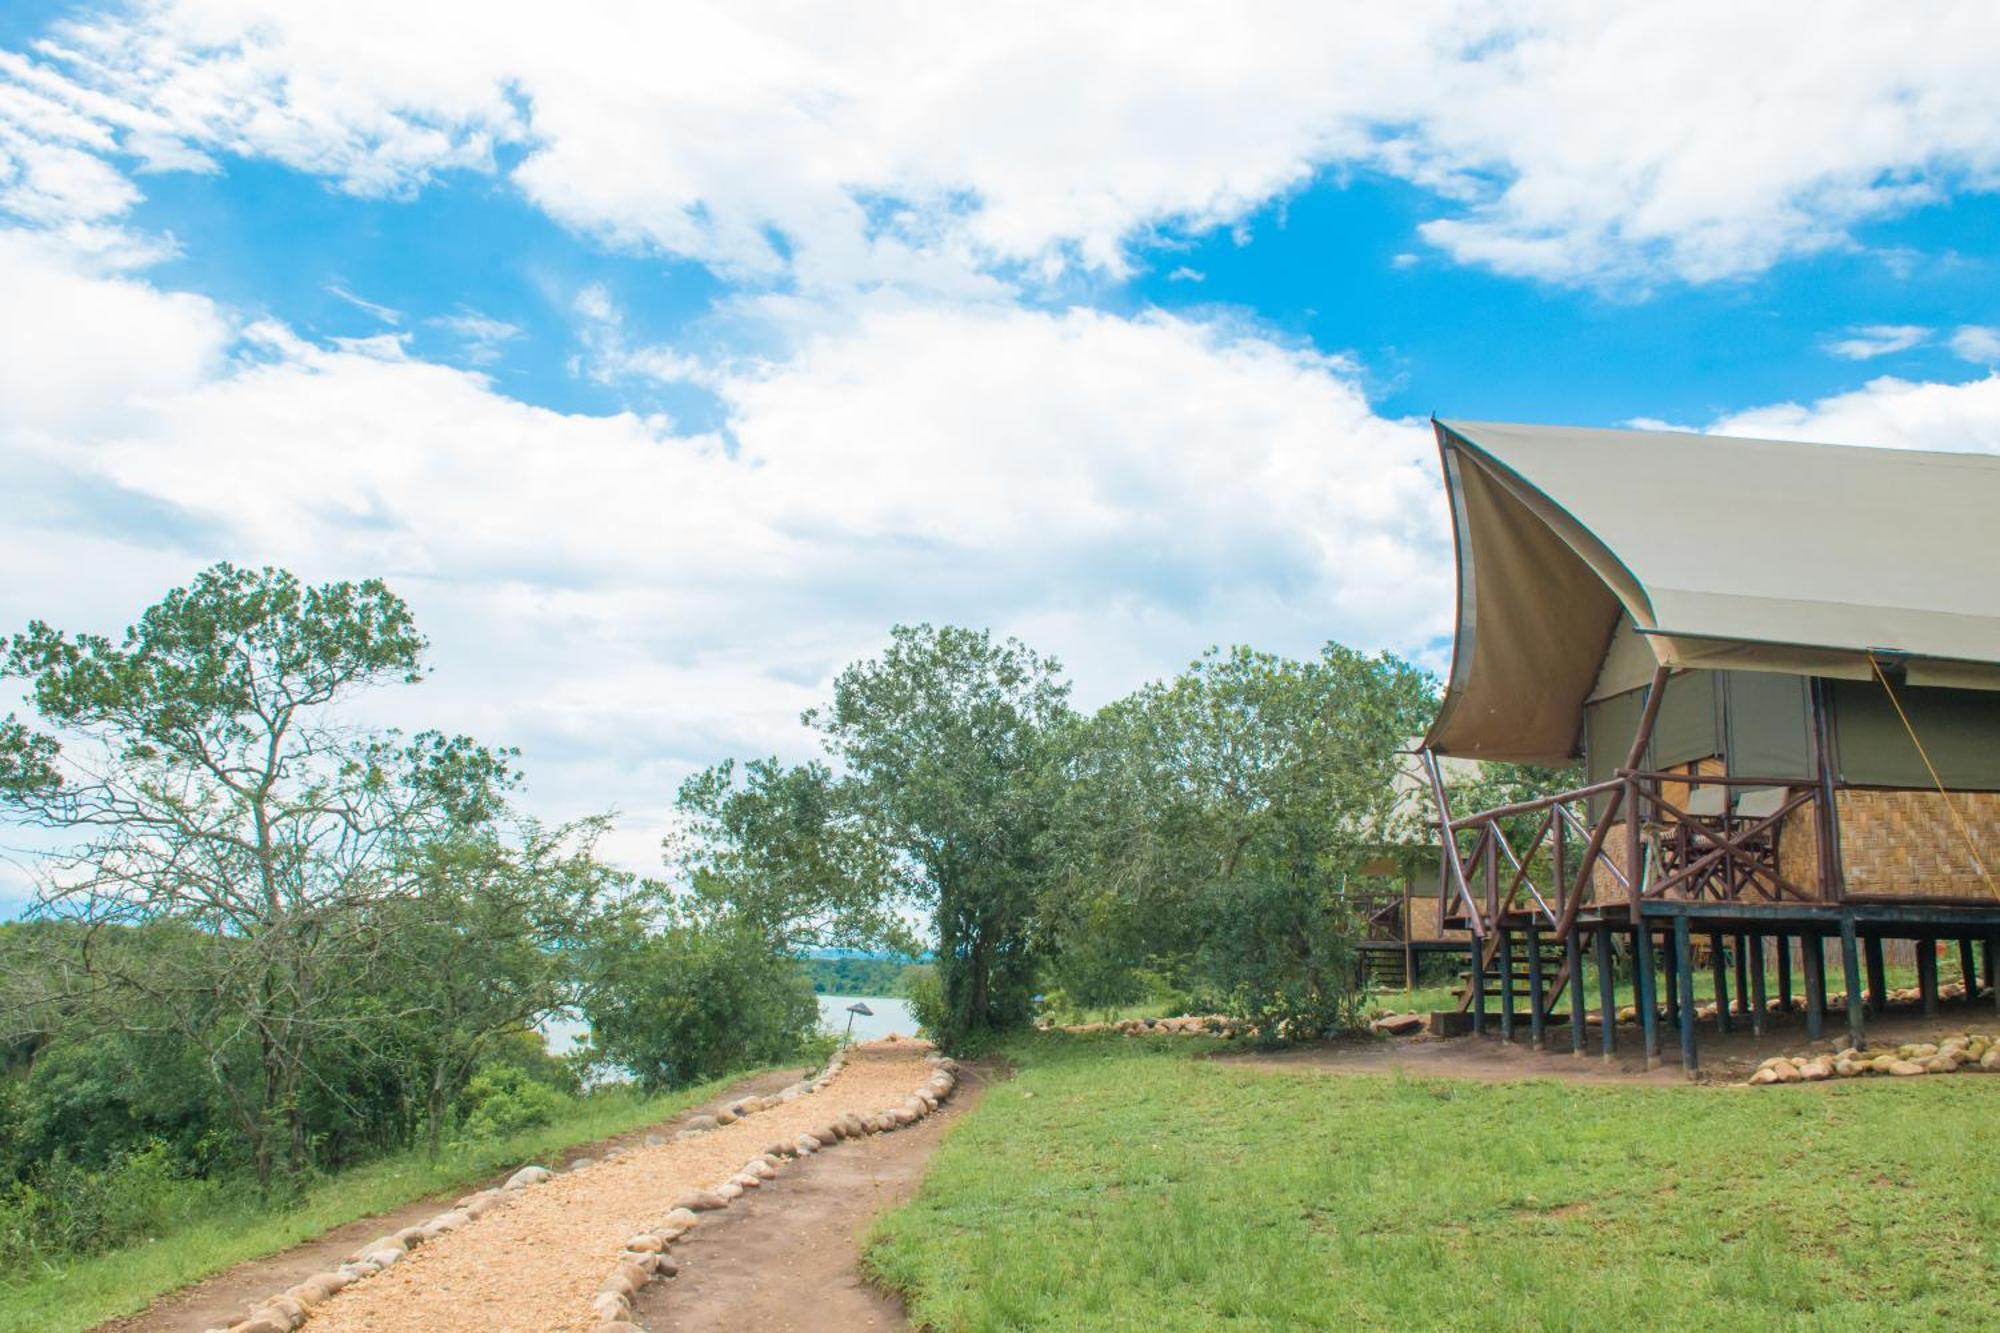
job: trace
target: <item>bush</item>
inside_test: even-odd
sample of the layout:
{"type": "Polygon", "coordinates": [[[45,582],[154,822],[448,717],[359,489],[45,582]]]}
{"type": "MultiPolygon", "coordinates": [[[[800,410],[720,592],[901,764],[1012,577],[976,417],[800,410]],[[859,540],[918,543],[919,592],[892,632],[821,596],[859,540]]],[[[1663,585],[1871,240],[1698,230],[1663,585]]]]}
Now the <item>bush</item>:
{"type": "Polygon", "coordinates": [[[590,1025],[593,1057],[598,1064],[627,1071],[646,1092],[684,1086],[744,1068],[795,1059],[818,1028],[818,1006],[810,986],[794,959],[776,950],[760,931],[730,917],[684,920],[654,934],[630,938],[602,951],[583,1009],[590,1025]]]}
{"type": "Polygon", "coordinates": [[[490,1139],[553,1122],[571,1100],[561,1090],[536,1079],[518,1065],[493,1064],[481,1069],[470,1079],[461,1100],[461,1127],[466,1139],[490,1139]]]}
{"type": "Polygon", "coordinates": [[[903,973],[903,986],[908,1005],[921,1034],[934,1040],[949,1027],[950,1013],[942,981],[933,967],[911,967],[903,973]]]}
{"type": "Polygon", "coordinates": [[[34,1262],[46,1263],[107,1250],[167,1231],[211,1210],[224,1189],[217,1181],[189,1179],[176,1169],[169,1145],[156,1141],[117,1157],[102,1169],[89,1169],[60,1156],[39,1161],[0,1195],[0,1263],[11,1268],[34,1262]]]}

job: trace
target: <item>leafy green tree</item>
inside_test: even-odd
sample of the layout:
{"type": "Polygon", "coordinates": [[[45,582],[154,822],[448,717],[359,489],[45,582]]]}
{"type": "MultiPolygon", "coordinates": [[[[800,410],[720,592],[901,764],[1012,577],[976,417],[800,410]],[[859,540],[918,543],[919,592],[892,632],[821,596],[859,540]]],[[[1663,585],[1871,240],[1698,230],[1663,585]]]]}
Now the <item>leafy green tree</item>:
{"type": "Polygon", "coordinates": [[[144,1002],[127,1011],[139,1025],[170,1031],[197,1051],[263,1179],[301,1172],[311,1155],[307,1103],[314,1093],[337,1094],[317,1073],[314,1052],[330,1044],[366,1042],[368,1013],[348,1001],[355,982],[391,944],[375,927],[382,904],[414,894],[413,848],[497,817],[514,780],[507,757],[460,738],[364,733],[344,723],[335,705],[370,687],[420,681],[423,643],[406,605],[378,580],[308,586],[280,570],[247,571],[224,564],[208,569],[146,611],[119,642],[35,623],[8,642],[3,673],[25,682],[41,728],[11,716],[0,727],[0,799],[17,817],[67,832],[74,840],[45,864],[37,910],[87,927],[79,963],[95,985],[113,985],[144,1002]],[[113,926],[163,923],[184,927],[192,947],[150,953],[95,946],[113,926]]]}
{"type": "Polygon", "coordinates": [[[495,823],[459,829],[418,846],[409,873],[413,892],[383,904],[379,929],[394,946],[375,962],[373,990],[395,1009],[406,1058],[420,1066],[429,1146],[434,1156],[442,1145],[452,1107],[497,1045],[580,1000],[579,960],[590,947],[601,915],[619,909],[629,878],[599,863],[594,850],[608,823],[597,817],[551,830],[531,822],[513,830],[495,823]]]}
{"type": "Polygon", "coordinates": [[[628,1071],[646,1091],[684,1086],[752,1065],[774,1063],[799,1055],[818,1026],[818,1004],[794,960],[772,949],[760,923],[726,914],[697,914],[665,904],[647,911],[634,903],[617,931],[605,930],[596,941],[581,1006],[589,1022],[592,1053],[599,1064],[628,1071]]]}
{"type": "Polygon", "coordinates": [[[1205,999],[1279,1031],[1319,1033],[1351,1018],[1354,1000],[1351,931],[1342,892],[1378,847],[1393,810],[1396,753],[1421,727],[1431,708],[1430,678],[1392,657],[1369,657],[1331,643],[1315,661],[1294,661],[1240,647],[1206,654],[1172,682],[1148,687],[1105,708],[1080,735],[1072,762],[1075,778],[1051,834],[1051,929],[1062,952],[1081,950],[1096,973],[1107,973],[1104,941],[1122,925],[1128,967],[1166,963],[1205,999]]]}
{"type": "Polygon", "coordinates": [[[1059,665],[1012,639],[998,642],[982,630],[897,626],[882,656],[851,665],[837,677],[830,705],[805,715],[855,780],[854,796],[882,842],[898,856],[918,899],[932,911],[945,1016],[933,1030],[945,1046],[956,1047],[972,1035],[1022,1022],[1028,1014],[1035,978],[1036,909],[1042,869],[1038,845],[1059,771],[1050,742],[1071,717],[1059,665]]]}
{"type": "Polygon", "coordinates": [[[776,949],[796,953],[815,948],[890,948],[906,953],[915,951],[906,920],[896,907],[908,894],[896,861],[868,824],[854,783],[838,781],[825,764],[813,762],[787,768],[773,758],[748,761],[740,770],[732,759],[693,775],[680,787],[677,802],[683,826],[665,842],[667,851],[697,899],[763,930],[776,949]]]}

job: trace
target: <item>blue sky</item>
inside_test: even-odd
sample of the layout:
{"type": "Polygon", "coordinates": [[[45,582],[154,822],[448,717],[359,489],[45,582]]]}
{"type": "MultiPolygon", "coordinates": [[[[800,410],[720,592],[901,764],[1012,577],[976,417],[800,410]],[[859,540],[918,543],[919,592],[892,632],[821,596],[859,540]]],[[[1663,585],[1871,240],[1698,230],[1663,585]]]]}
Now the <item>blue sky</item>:
{"type": "Polygon", "coordinates": [[[617,855],[650,868],[681,776],[722,756],[807,750],[796,715],[899,620],[961,621],[1019,635],[1069,664],[1085,704],[1115,696],[1223,641],[1303,654],[1330,638],[1442,665],[1452,586],[1428,415],[1717,429],[1890,446],[1999,450],[2000,21],[1976,3],[1911,12],[1874,5],[1273,5],[1226,25],[1203,5],[859,6],[832,18],[757,5],[524,6],[163,0],[83,6],[37,2],[0,8],[0,292],[0,466],[10,478],[0,619],[110,630],[211,560],[285,564],[312,578],[389,577],[433,638],[436,674],[420,691],[370,702],[385,719],[522,745],[538,809],[622,811],[617,855]]]}

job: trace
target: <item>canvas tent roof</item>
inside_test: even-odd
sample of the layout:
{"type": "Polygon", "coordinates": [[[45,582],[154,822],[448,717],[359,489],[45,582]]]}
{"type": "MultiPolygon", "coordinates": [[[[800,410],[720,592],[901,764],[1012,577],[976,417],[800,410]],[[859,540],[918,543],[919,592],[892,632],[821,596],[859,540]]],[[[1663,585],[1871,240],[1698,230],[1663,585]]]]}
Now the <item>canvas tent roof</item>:
{"type": "Polygon", "coordinates": [[[1443,706],[1425,744],[1438,753],[1516,762],[1560,763],[1574,755],[1582,708],[1623,612],[1661,665],[1870,679],[1870,652],[1906,663],[1910,684],[2000,688],[2000,457],[1768,441],[1680,433],[1438,421],[1436,427],[1453,519],[1459,586],[1454,660],[1443,706]]]}

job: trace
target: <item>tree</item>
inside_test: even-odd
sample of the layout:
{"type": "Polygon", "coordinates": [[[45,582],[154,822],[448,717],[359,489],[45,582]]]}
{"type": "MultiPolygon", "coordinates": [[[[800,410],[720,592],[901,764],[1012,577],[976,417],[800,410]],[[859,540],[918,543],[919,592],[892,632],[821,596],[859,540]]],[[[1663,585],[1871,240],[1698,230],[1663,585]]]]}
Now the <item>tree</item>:
{"type": "MultiPolygon", "coordinates": [[[[1081,921],[1110,916],[1131,924],[1129,966],[1164,957],[1205,997],[1275,1031],[1320,1032],[1347,1021],[1354,1001],[1350,926],[1341,893],[1377,848],[1393,811],[1396,753],[1429,715],[1430,679],[1392,656],[1369,657],[1330,643],[1316,660],[1299,662],[1244,648],[1209,652],[1172,682],[1150,686],[1101,710],[1078,743],[1074,786],[1055,831],[1056,936],[1076,948],[1074,929],[1062,928],[1095,893],[1116,895],[1119,911],[1096,908],[1081,921]]],[[[1096,940],[1084,940],[1086,956],[1098,951],[1096,940]]]]}
{"type": "Polygon", "coordinates": [[[404,1044],[422,1068],[430,1153],[438,1153],[451,1107],[497,1044],[581,999],[578,961],[592,944],[600,917],[619,908],[628,878],[598,862],[594,849],[608,822],[595,818],[549,830],[531,822],[511,831],[494,824],[454,830],[417,847],[409,873],[414,892],[385,903],[378,926],[395,944],[374,970],[380,979],[372,987],[403,1020],[404,1044]]]}
{"type": "Polygon", "coordinates": [[[86,925],[80,956],[89,975],[144,999],[134,1021],[169,1029],[200,1052],[211,1081],[248,1145],[260,1180],[302,1171],[309,1158],[307,1094],[341,1095],[315,1072],[314,1051],[330,1043],[366,1042],[370,1017],[343,993],[394,944],[376,927],[382,905],[416,894],[416,847],[496,819],[514,782],[508,756],[458,738],[364,733],[342,723],[335,705],[372,686],[420,681],[423,645],[407,606],[378,580],[307,587],[282,570],[247,571],[218,564],[147,610],[118,643],[91,633],[71,637],[38,621],[8,642],[4,674],[25,681],[44,730],[10,716],[0,727],[0,799],[21,818],[73,834],[74,841],[45,865],[36,911],[86,925]],[[118,926],[181,926],[190,948],[148,951],[103,946],[118,926]]]}
{"type": "Polygon", "coordinates": [[[814,948],[891,948],[906,954],[914,952],[906,921],[895,908],[907,891],[893,856],[870,829],[854,783],[837,780],[825,763],[812,762],[787,768],[773,758],[749,761],[739,772],[733,759],[692,775],[679,789],[677,805],[685,821],[681,830],[667,839],[666,850],[699,901],[734,914],[765,933],[774,949],[795,954],[814,948]]]}
{"type": "Polygon", "coordinates": [[[831,704],[805,715],[854,778],[854,798],[884,844],[897,854],[919,899],[931,908],[946,1019],[937,1035],[944,1046],[1025,1020],[1034,986],[1036,908],[1041,871],[1038,847],[1057,773],[1049,740],[1071,717],[1059,665],[1011,639],[996,643],[987,632],[922,625],[896,628],[881,657],[851,665],[836,679],[831,704]]]}
{"type": "Polygon", "coordinates": [[[602,931],[593,950],[582,1006],[590,1025],[591,1049],[598,1062],[627,1070],[646,1092],[688,1085],[752,1065],[775,1063],[798,1054],[818,1025],[818,1005],[808,982],[793,959],[773,950],[759,924],[730,914],[685,910],[657,889],[651,905],[635,900],[617,928],[602,931]]]}

